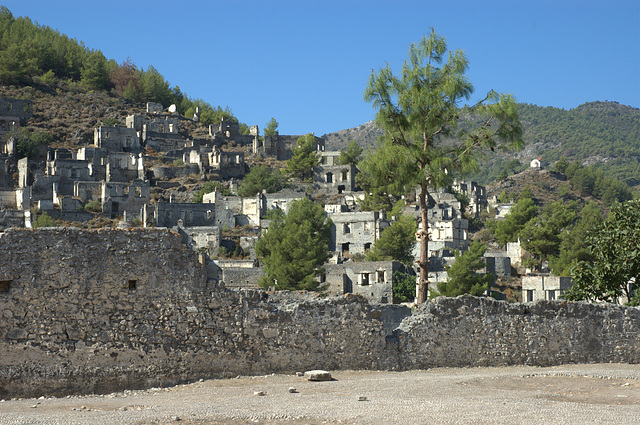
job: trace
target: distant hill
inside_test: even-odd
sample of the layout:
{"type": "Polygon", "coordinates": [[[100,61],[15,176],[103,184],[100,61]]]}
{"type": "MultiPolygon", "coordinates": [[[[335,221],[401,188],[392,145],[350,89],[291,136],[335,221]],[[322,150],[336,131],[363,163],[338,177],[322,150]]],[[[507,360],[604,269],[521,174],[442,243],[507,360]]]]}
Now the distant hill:
{"type": "MultiPolygon", "coordinates": [[[[551,164],[564,156],[570,161],[578,161],[584,165],[597,165],[609,176],[625,182],[631,186],[640,186],[640,109],[620,104],[616,102],[597,101],[586,103],[570,110],[526,104],[519,104],[520,119],[523,124],[525,147],[522,151],[514,153],[499,153],[487,155],[479,172],[469,177],[483,184],[488,184],[496,180],[504,172],[512,173],[523,170],[532,158],[541,158],[543,163],[551,164]],[[521,166],[514,168],[513,159],[520,161],[521,166]]],[[[336,150],[344,149],[350,140],[354,140],[364,147],[374,146],[382,131],[376,127],[374,122],[370,121],[360,126],[323,135],[327,140],[327,149],[336,150]]]]}
{"type": "Polygon", "coordinates": [[[345,149],[348,144],[351,140],[355,140],[359,145],[365,149],[375,147],[378,139],[384,132],[376,126],[374,121],[369,121],[357,127],[326,134],[322,136],[326,141],[326,150],[338,150],[345,149]]]}

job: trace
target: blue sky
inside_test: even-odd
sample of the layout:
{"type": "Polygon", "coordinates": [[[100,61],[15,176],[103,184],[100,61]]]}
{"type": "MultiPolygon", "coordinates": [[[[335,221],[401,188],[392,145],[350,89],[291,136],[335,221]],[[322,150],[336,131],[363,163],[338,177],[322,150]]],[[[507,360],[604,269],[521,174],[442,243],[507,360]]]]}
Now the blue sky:
{"type": "Polygon", "coordinates": [[[476,88],[475,97],[480,98],[490,89],[513,94],[519,102],[570,109],[588,101],[607,100],[640,108],[640,1],[636,0],[535,0],[414,1],[342,0],[226,0],[153,1],[35,0],[0,0],[16,16],[25,16],[68,35],[120,62],[129,57],[138,67],[154,66],[172,86],[177,86],[191,97],[203,99],[213,105],[229,106],[240,121],[263,128],[272,116],[279,122],[281,134],[326,133],[357,126],[373,118],[375,111],[362,98],[370,73],[388,63],[396,70],[400,69],[411,43],[419,41],[432,27],[446,39],[450,49],[464,51],[471,62],[467,76],[476,88]]]}

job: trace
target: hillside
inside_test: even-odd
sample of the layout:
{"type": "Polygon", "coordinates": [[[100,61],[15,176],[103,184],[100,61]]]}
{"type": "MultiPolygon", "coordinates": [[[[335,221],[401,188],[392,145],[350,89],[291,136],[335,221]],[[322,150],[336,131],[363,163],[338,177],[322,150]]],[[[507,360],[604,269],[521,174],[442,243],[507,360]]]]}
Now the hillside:
{"type": "MultiPolygon", "coordinates": [[[[511,172],[524,170],[532,158],[542,158],[543,163],[551,164],[564,156],[570,161],[578,161],[584,165],[597,165],[609,176],[625,182],[633,187],[640,183],[640,109],[611,102],[598,102],[586,103],[570,110],[525,104],[519,104],[520,119],[523,125],[525,148],[518,153],[499,153],[487,155],[479,172],[471,176],[466,176],[484,184],[488,184],[496,180],[503,171],[511,172]],[[513,159],[519,161],[522,165],[514,167],[513,159]]],[[[374,146],[382,132],[371,121],[357,127],[323,135],[328,140],[327,148],[340,150],[345,147],[348,141],[354,140],[364,147],[374,146]]]]}
{"type": "Polygon", "coordinates": [[[504,191],[510,198],[515,199],[526,187],[531,191],[536,202],[539,206],[543,207],[552,202],[562,199],[568,201],[573,200],[583,205],[591,201],[602,203],[591,196],[585,196],[571,186],[565,175],[554,171],[528,168],[523,171],[512,175],[503,180],[496,181],[487,186],[486,191],[488,198],[497,197],[504,191]]]}

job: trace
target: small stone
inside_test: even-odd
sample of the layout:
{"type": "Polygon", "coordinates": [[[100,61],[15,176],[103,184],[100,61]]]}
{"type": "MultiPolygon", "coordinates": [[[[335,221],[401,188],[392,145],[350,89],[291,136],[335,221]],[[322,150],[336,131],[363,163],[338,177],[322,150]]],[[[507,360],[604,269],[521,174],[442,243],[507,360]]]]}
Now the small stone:
{"type": "Polygon", "coordinates": [[[305,376],[304,375],[304,373],[302,372],[296,372],[296,376],[301,377],[305,376]]]}
{"type": "Polygon", "coordinates": [[[295,387],[289,387],[288,392],[291,393],[297,393],[297,391],[295,387]]]}
{"type": "Polygon", "coordinates": [[[267,394],[263,391],[256,391],[255,393],[254,391],[254,396],[264,396],[267,394]]]}
{"type": "Polygon", "coordinates": [[[367,397],[365,396],[359,396],[358,399],[358,401],[367,401],[367,397]]]}
{"type": "Polygon", "coordinates": [[[37,404],[36,405],[32,405],[29,407],[33,408],[37,408],[37,404]]]}
{"type": "Polygon", "coordinates": [[[178,422],[176,421],[181,421],[181,418],[178,416],[174,416],[172,419],[172,420],[178,422]]]}
{"type": "Polygon", "coordinates": [[[326,371],[320,370],[311,370],[313,371],[308,371],[304,373],[304,376],[307,380],[312,381],[330,381],[332,378],[330,373],[326,371]]]}

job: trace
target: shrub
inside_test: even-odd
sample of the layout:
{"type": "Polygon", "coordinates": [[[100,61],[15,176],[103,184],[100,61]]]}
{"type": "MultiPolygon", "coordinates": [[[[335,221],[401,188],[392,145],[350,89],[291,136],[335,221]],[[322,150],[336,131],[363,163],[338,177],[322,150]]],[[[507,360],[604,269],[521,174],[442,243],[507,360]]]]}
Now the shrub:
{"type": "Polygon", "coordinates": [[[102,203],[99,201],[95,200],[91,200],[85,204],[84,209],[87,211],[95,213],[101,213],[102,211],[102,203]]]}

